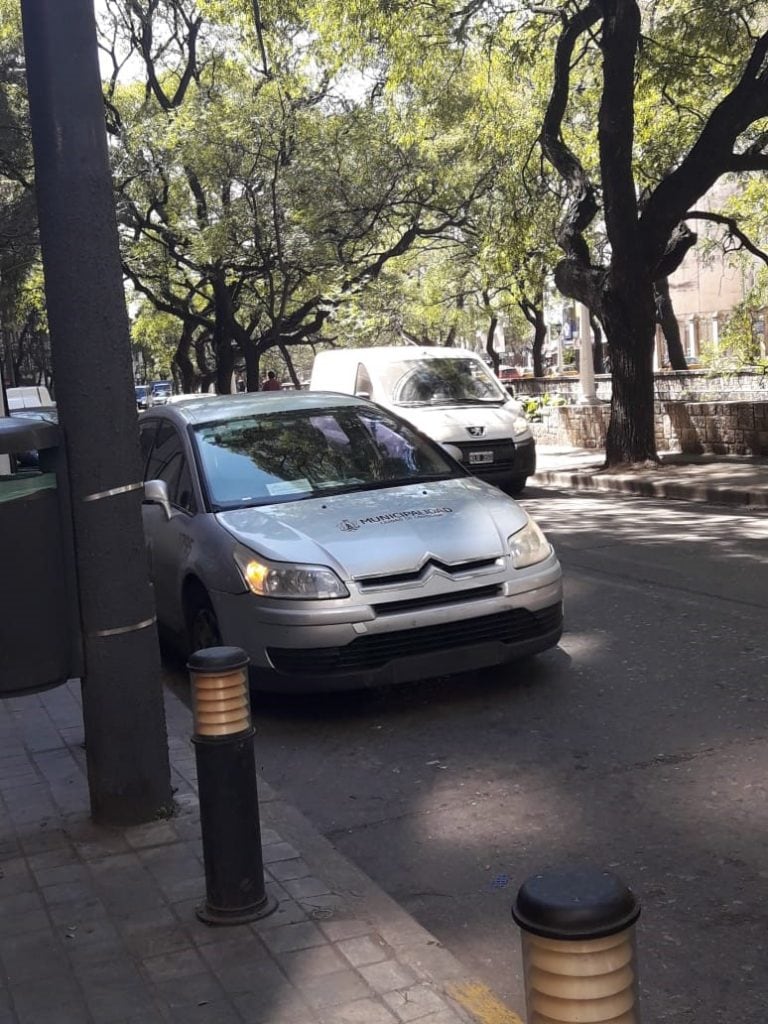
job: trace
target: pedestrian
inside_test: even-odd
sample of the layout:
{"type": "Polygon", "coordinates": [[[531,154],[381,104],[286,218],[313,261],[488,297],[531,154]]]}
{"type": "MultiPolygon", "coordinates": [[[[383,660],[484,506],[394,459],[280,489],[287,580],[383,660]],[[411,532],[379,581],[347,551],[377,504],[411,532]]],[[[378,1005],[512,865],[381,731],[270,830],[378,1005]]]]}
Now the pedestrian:
{"type": "Polygon", "coordinates": [[[262,391],[276,391],[281,389],[281,384],[276,375],[275,371],[272,370],[268,371],[266,379],[262,382],[262,391]]]}

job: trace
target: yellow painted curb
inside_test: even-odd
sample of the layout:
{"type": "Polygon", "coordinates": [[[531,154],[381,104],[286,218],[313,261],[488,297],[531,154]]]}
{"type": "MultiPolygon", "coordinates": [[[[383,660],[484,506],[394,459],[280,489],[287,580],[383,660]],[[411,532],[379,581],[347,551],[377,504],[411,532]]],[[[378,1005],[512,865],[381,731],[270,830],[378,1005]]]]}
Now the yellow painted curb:
{"type": "Polygon", "coordinates": [[[507,1006],[486,986],[480,982],[468,981],[448,985],[447,990],[449,995],[474,1017],[478,1024],[523,1024],[522,1018],[507,1006]]]}

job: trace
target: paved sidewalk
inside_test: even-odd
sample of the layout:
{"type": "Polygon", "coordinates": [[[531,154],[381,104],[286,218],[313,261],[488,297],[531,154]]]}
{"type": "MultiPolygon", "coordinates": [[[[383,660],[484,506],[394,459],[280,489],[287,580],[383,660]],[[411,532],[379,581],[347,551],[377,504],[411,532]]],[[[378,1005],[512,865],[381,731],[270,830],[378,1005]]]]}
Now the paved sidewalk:
{"type": "Polygon", "coordinates": [[[466,974],[460,963],[263,782],[260,789],[266,884],[280,904],[275,914],[250,925],[220,928],[200,924],[193,912],[205,894],[189,710],[174,694],[167,692],[168,732],[178,813],[171,819],[127,829],[96,827],[89,820],[78,684],[72,683],[44,694],[0,701],[0,1024],[249,1024],[469,1024],[521,1024],[519,1016],[466,974]]]}
{"type": "Polygon", "coordinates": [[[661,467],[640,467],[618,471],[604,469],[604,452],[577,448],[537,445],[537,472],[531,479],[530,484],[551,488],[618,492],[650,497],[679,499],[742,506],[768,507],[768,458],[684,455],[679,453],[661,453],[661,467]]]}

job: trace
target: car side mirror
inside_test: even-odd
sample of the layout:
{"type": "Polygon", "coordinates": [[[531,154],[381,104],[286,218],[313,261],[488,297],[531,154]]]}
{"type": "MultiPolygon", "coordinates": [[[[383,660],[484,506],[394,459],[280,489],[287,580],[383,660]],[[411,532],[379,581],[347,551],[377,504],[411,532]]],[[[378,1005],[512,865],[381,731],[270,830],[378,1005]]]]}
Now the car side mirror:
{"type": "Polygon", "coordinates": [[[163,480],[156,479],[144,482],[144,503],[160,505],[163,509],[167,520],[171,520],[172,512],[167,483],[163,480]]]}

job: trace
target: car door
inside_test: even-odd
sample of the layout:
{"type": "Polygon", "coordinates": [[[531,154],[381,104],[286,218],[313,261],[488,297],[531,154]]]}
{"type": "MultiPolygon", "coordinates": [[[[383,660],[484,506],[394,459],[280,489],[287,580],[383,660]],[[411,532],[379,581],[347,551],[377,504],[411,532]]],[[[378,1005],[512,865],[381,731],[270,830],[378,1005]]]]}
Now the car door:
{"type": "Polygon", "coordinates": [[[170,420],[160,419],[142,424],[142,430],[147,427],[147,437],[142,436],[142,450],[147,449],[144,480],[162,480],[167,484],[171,510],[170,520],[160,505],[147,503],[143,504],[143,518],[158,619],[161,624],[176,633],[181,634],[185,628],[181,599],[182,583],[185,577],[193,544],[192,523],[198,511],[189,462],[181,436],[175,425],[170,420]]]}

